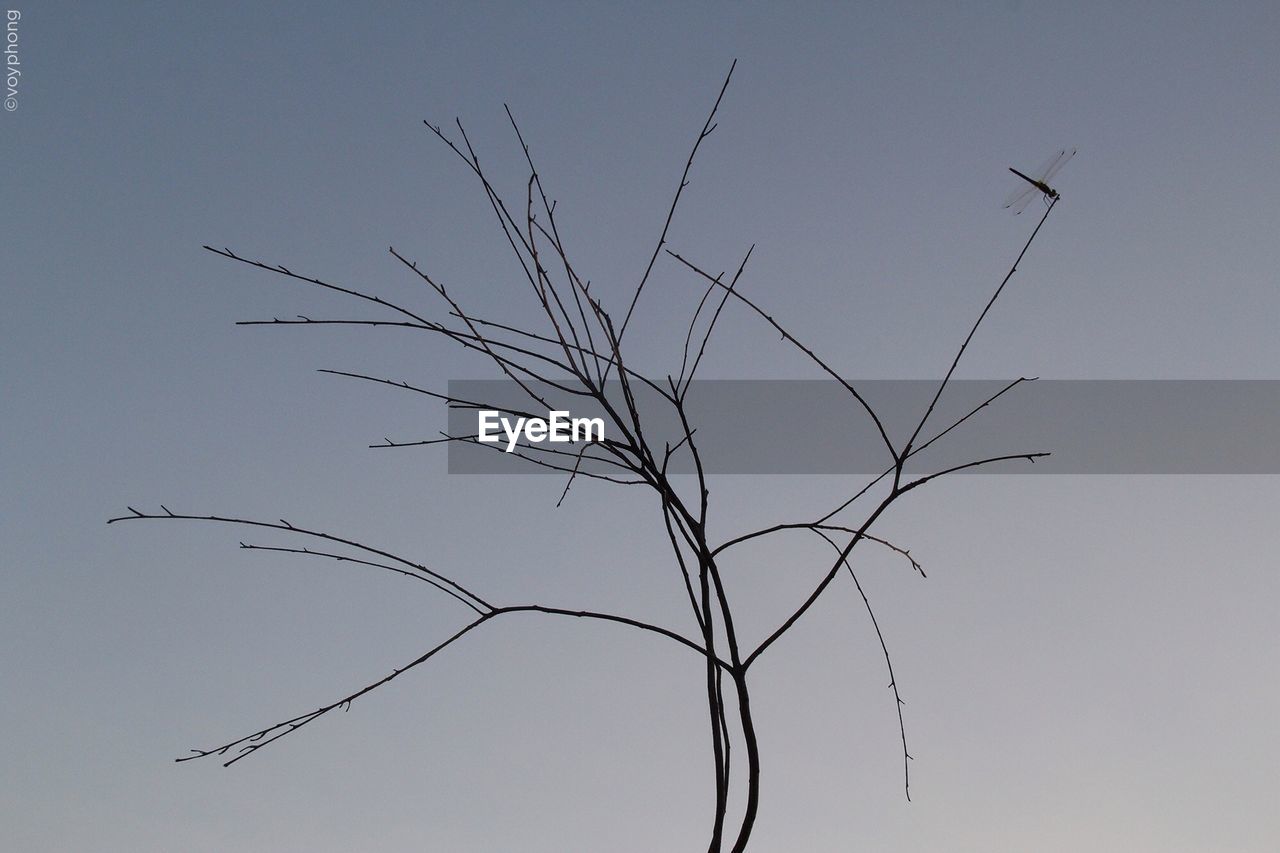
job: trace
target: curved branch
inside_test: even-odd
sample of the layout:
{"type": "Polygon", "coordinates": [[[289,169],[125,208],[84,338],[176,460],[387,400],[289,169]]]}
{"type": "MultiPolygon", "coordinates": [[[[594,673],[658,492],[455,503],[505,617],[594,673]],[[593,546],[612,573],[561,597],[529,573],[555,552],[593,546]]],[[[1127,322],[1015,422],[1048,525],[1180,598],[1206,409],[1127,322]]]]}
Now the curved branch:
{"type": "Polygon", "coordinates": [[[179,762],[216,755],[224,755],[233,748],[239,747],[237,754],[222,765],[228,767],[263,747],[299,729],[318,718],[339,707],[349,708],[352,702],[424,662],[494,616],[494,611],[482,615],[444,641],[409,663],[386,676],[332,703],[219,746],[207,750],[195,749],[190,751],[194,754],[174,759],[179,762]]]}
{"type": "Polygon", "coordinates": [[[712,284],[725,289],[727,295],[733,296],[755,312],[777,331],[783,338],[801,351],[816,365],[839,383],[844,389],[850,393],[872,420],[876,427],[884,444],[895,462],[899,459],[899,452],[895,449],[879,416],[866,400],[851,383],[831,367],[809,347],[801,342],[783,327],[769,314],[748,297],[673,251],[667,250],[668,254],[692,271],[712,284]]]}
{"type": "MultiPolygon", "coordinates": [[[[712,557],[737,544],[785,530],[807,530],[815,532],[832,531],[854,534],[858,532],[850,527],[820,523],[783,523],[741,535],[723,543],[712,551],[712,557]]],[[[905,557],[910,563],[913,569],[923,577],[927,577],[920,563],[911,555],[910,551],[882,538],[863,533],[862,538],[875,542],[905,557]]]]}
{"type": "Polygon", "coordinates": [[[180,520],[205,521],[271,529],[304,535],[349,546],[368,553],[387,558],[432,578],[449,588],[440,587],[447,593],[462,603],[479,613],[485,613],[494,609],[492,605],[456,582],[424,566],[386,551],[351,540],[319,531],[298,527],[282,519],[278,523],[239,518],[210,515],[205,516],[178,514],[172,512],[162,505],[163,514],[148,514],[127,506],[132,515],[110,518],[106,523],[137,520],[180,520]]]}
{"type": "MultiPolygon", "coordinates": [[[[912,758],[908,750],[904,719],[902,709],[904,704],[897,683],[890,654],[884,637],[870,602],[846,556],[843,561],[862,599],[878,639],[887,667],[890,678],[889,688],[893,691],[899,726],[904,766],[904,791],[907,801],[911,800],[909,790],[910,778],[909,763],[912,758]]],[[[822,530],[814,531],[830,544],[837,552],[841,552],[841,547],[822,530]]]]}
{"type": "Polygon", "coordinates": [[[240,263],[323,288],[355,297],[390,309],[423,324],[431,323],[412,311],[374,295],[293,272],[282,265],[272,265],[259,261],[239,256],[228,248],[218,249],[206,244],[203,248],[213,253],[240,263]]]}
{"type": "Polygon", "coordinates": [[[625,625],[663,636],[673,640],[707,658],[720,667],[728,669],[729,664],[714,654],[709,655],[707,650],[687,638],[672,630],[630,618],[607,613],[583,610],[575,610],[537,605],[515,605],[495,608],[493,615],[520,612],[532,612],[612,622],[625,625]]]}
{"type": "Polygon", "coordinates": [[[1038,458],[1050,457],[1050,452],[1035,452],[1033,453],[1020,453],[987,458],[958,465],[921,477],[902,486],[898,490],[899,494],[904,493],[934,479],[949,474],[998,462],[1024,459],[1032,463],[1038,458]]]}
{"type": "Polygon", "coordinates": [[[278,546],[257,545],[240,542],[239,547],[243,550],[268,551],[329,558],[341,562],[347,562],[381,569],[424,582],[444,592],[452,594],[449,589],[443,586],[431,577],[382,563],[329,552],[318,551],[306,548],[293,548],[278,546]]]}
{"type": "MultiPolygon", "coordinates": [[[[482,624],[500,615],[521,612],[533,612],[613,622],[660,635],[676,641],[707,658],[707,652],[696,644],[673,631],[626,617],[592,611],[563,609],[538,605],[518,605],[491,609],[484,613],[451,636],[404,666],[394,670],[386,676],[359,689],[329,704],[210,749],[192,749],[192,754],[175,759],[180,762],[211,756],[222,756],[239,746],[236,755],[222,765],[229,766],[267,745],[299,729],[329,712],[341,707],[348,708],[357,699],[386,684],[429,659],[482,624]]],[[[727,668],[727,663],[711,656],[712,663],[722,668],[727,668]]]]}

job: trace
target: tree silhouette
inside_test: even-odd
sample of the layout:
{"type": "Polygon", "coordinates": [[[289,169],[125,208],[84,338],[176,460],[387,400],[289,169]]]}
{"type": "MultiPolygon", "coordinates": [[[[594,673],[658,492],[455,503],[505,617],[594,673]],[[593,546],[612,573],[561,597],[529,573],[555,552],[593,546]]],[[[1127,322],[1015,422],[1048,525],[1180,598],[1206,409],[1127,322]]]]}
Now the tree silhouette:
{"type": "MultiPolygon", "coordinates": [[[[665,539],[699,632],[694,636],[620,614],[534,604],[496,604],[426,564],[350,538],[283,520],[268,521],[225,515],[130,510],[107,523],[140,520],[187,520],[218,523],[280,535],[280,544],[239,543],[242,549],[280,552],[351,563],[405,575],[435,588],[470,611],[470,621],[416,658],[331,703],[211,748],[194,750],[178,762],[218,755],[228,766],[412,670],[482,626],[505,615],[522,612],[603,621],[668,638],[704,661],[708,740],[713,760],[715,797],[707,850],[740,852],[747,848],[758,812],[762,768],[749,677],[753,664],[804,617],[843,570],[856,586],[879,638],[897,711],[905,794],[910,798],[909,761],[901,698],[886,642],[850,558],[863,541],[898,552],[923,576],[924,572],[907,550],[868,532],[898,498],[944,475],[1008,460],[1035,460],[1046,452],[1021,452],[974,460],[918,476],[907,476],[905,464],[1027,378],[1017,379],[926,438],[925,431],[965,351],[1060,197],[1046,194],[1046,210],[964,339],[924,412],[904,442],[895,443],[881,417],[853,384],[738,287],[755,246],[746,250],[732,275],[718,274],[668,246],[668,233],[699,149],[716,128],[716,117],[733,73],[732,65],[688,156],[657,241],[620,319],[595,295],[570,258],[530,150],[510,109],[506,112],[528,169],[522,208],[509,205],[490,180],[460,121],[455,135],[427,122],[427,127],[476,177],[536,304],[538,312],[526,325],[505,324],[473,314],[432,274],[392,247],[389,253],[440,299],[436,314],[221,249],[204,247],[228,259],[376,306],[385,315],[378,319],[279,319],[247,321],[245,325],[335,325],[399,327],[440,336],[483,357],[522,392],[529,410],[465,399],[361,372],[325,371],[440,399],[453,408],[498,410],[523,418],[551,411],[547,388],[591,404],[608,414],[612,435],[573,447],[525,444],[512,455],[565,476],[560,500],[578,478],[646,489],[661,508],[665,539]],[[813,520],[781,522],[716,542],[706,532],[711,495],[700,446],[715,438],[699,435],[686,404],[713,332],[730,300],[747,308],[833,382],[874,425],[886,454],[884,471],[829,511],[813,520]],[[722,574],[722,555],[763,538],[792,530],[822,538],[831,548],[830,566],[799,604],[760,643],[746,644],[735,627],[735,615],[722,574]],[[659,380],[628,367],[624,340],[638,303],[657,264],[664,258],[699,282],[703,295],[688,321],[677,369],[659,380]],[[638,399],[641,391],[661,401],[681,424],[677,440],[660,443],[647,429],[638,399]],[[692,462],[693,477],[675,476],[670,463],[678,457],[692,462]],[[730,809],[730,790],[740,790],[741,809],[730,809]]],[[[381,447],[476,441],[476,435],[447,433],[436,439],[375,445],[381,447]]]]}

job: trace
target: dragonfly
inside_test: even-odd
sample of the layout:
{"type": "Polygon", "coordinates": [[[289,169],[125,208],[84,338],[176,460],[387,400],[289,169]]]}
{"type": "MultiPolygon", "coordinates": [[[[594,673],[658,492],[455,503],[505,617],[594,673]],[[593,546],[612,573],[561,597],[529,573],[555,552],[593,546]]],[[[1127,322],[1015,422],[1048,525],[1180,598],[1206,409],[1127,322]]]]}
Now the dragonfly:
{"type": "Polygon", "coordinates": [[[1075,154],[1076,148],[1059,150],[1047,160],[1039,169],[1032,173],[1038,177],[1032,177],[1012,167],[1008,170],[1030,185],[1025,187],[1019,186],[1010,196],[1004,205],[1005,209],[1011,209],[1016,214],[1022,213],[1032,199],[1039,196],[1047,201],[1057,199],[1060,195],[1048,183],[1075,154]]]}

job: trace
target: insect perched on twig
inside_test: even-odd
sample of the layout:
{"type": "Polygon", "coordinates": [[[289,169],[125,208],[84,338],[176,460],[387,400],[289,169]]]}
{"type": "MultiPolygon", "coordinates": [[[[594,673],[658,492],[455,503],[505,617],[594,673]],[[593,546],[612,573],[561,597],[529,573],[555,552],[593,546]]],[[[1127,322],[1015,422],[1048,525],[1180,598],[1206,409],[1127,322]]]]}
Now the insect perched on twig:
{"type": "Polygon", "coordinates": [[[1016,214],[1020,214],[1032,199],[1038,195],[1048,202],[1059,197],[1059,193],[1047,183],[1075,155],[1076,148],[1061,150],[1053,155],[1034,173],[1038,177],[1032,177],[1012,167],[1008,169],[1031,186],[1019,186],[1006,201],[1004,207],[1012,210],[1016,214]]]}

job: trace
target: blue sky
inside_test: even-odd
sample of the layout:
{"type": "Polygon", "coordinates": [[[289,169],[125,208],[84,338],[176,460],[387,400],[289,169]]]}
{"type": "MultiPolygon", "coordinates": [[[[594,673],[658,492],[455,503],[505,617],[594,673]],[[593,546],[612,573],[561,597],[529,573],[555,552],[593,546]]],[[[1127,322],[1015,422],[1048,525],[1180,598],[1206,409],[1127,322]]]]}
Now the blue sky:
{"type": "MultiPolygon", "coordinates": [[[[0,611],[5,737],[0,818],[15,850],[677,850],[704,836],[711,797],[697,667],[666,647],[604,628],[516,619],[469,639],[426,669],[228,769],[171,758],[298,713],[382,674],[456,629],[466,613],[384,579],[237,551],[238,532],[189,526],[103,525],[127,504],[303,520],[432,560],[500,599],[617,609],[678,625],[681,615],[655,508],[636,496],[585,488],[558,511],[551,480],[447,476],[442,454],[364,450],[382,436],[440,429],[442,410],[313,372],[318,367],[360,368],[433,383],[492,376],[484,364],[417,339],[344,331],[235,328],[235,320],[341,312],[342,303],[204,253],[206,243],[405,298],[424,298],[385,250],[390,244],[428,265],[483,313],[519,319],[527,310],[476,184],[420,123],[462,120],[497,178],[518,195],[524,177],[501,105],[520,118],[578,260],[607,299],[624,299],[645,264],[691,142],[732,59],[739,65],[670,236],[674,247],[720,270],[757,244],[743,287],[853,378],[936,378],[1031,226],[999,209],[1015,181],[1006,166],[1033,166],[1064,145],[1080,148],[1057,182],[1065,198],[961,367],[963,377],[1278,379],[1278,41],[1280,10],[1272,4],[567,4],[40,3],[21,8],[19,108],[0,116],[2,465],[0,611]]],[[[758,850],[1270,851],[1280,842],[1277,819],[1275,477],[964,477],[907,500],[881,527],[927,565],[927,582],[872,554],[864,572],[905,689],[915,802],[902,801],[893,710],[874,639],[853,590],[839,588],[757,673],[765,772],[758,850]]],[[[724,478],[715,524],[726,535],[849,492],[839,478],[724,478]]],[[[726,317],[703,373],[720,378],[813,378],[811,368],[744,311],[726,317]]],[[[767,630],[776,602],[818,571],[819,550],[780,542],[733,567],[748,627],[767,630]]],[[[694,282],[666,263],[637,309],[634,365],[662,373],[694,282]]]]}

